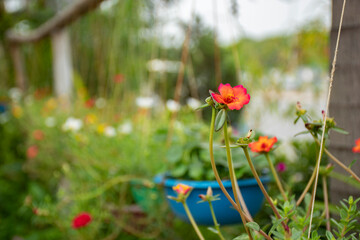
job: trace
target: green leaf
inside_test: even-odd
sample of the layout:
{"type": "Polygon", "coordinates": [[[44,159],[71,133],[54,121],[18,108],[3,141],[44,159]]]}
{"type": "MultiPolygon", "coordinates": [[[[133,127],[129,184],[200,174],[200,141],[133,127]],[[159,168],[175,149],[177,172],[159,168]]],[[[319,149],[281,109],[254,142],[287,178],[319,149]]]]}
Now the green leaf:
{"type": "Polygon", "coordinates": [[[184,175],[188,169],[189,168],[185,165],[182,165],[178,167],[171,171],[171,175],[174,177],[180,177],[184,175]]]}
{"type": "Polygon", "coordinates": [[[350,164],[348,167],[349,167],[350,170],[351,168],[354,164],[355,164],[358,159],[354,159],[350,164]]]}
{"type": "Polygon", "coordinates": [[[339,127],[335,127],[337,126],[330,128],[337,132],[343,134],[347,135],[348,134],[350,133],[345,130],[339,127]]]}
{"type": "Polygon", "coordinates": [[[326,236],[328,240],[335,240],[335,238],[331,232],[330,231],[326,231],[326,236]]]}
{"type": "Polygon", "coordinates": [[[227,114],[225,109],[221,109],[217,114],[215,121],[215,131],[218,131],[222,129],[223,125],[224,125],[226,120],[227,114]]]}
{"type": "Polygon", "coordinates": [[[302,234],[303,234],[301,230],[297,230],[296,228],[292,228],[291,233],[292,231],[292,239],[301,239],[302,234]]]}
{"type": "Polygon", "coordinates": [[[167,152],[166,157],[168,162],[170,163],[174,163],[178,162],[182,159],[183,151],[182,147],[177,145],[173,145],[167,152]]]}
{"type": "Polygon", "coordinates": [[[201,106],[195,109],[195,111],[205,108],[210,106],[210,105],[206,103],[207,104],[204,104],[201,106]]]}
{"type": "Polygon", "coordinates": [[[300,117],[299,115],[295,120],[294,123],[295,124],[296,124],[300,117]]]}
{"type": "Polygon", "coordinates": [[[310,132],[308,131],[304,131],[300,132],[294,135],[294,137],[304,134],[308,134],[310,132]]]}
{"type": "Polygon", "coordinates": [[[249,238],[247,234],[243,234],[241,235],[236,237],[232,240],[248,240],[249,238]]]}
{"type": "Polygon", "coordinates": [[[308,121],[308,120],[304,115],[300,115],[301,119],[305,122],[303,123],[307,123],[308,121]]]}
{"type": "Polygon", "coordinates": [[[216,234],[219,234],[219,232],[215,229],[211,227],[208,227],[207,229],[216,234]]]}
{"type": "Polygon", "coordinates": [[[340,215],[341,219],[345,220],[348,216],[347,212],[345,211],[347,210],[341,209],[340,210],[340,215]]]}
{"type": "Polygon", "coordinates": [[[192,179],[199,180],[201,179],[204,172],[204,168],[202,163],[201,165],[201,163],[197,161],[197,162],[192,163],[189,168],[189,175],[192,179]]]}
{"type": "Polygon", "coordinates": [[[246,223],[246,226],[256,231],[259,231],[260,230],[260,226],[255,222],[250,222],[246,223]]]}

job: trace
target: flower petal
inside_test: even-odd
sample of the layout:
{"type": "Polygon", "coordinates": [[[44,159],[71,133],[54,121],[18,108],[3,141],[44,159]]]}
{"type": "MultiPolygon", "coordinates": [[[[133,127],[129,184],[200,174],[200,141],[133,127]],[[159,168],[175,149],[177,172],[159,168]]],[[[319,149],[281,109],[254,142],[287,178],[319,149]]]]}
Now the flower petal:
{"type": "Polygon", "coordinates": [[[233,96],[234,96],[234,92],[233,89],[229,83],[225,84],[225,85],[221,83],[222,84],[220,84],[218,89],[222,97],[233,96]]]}
{"type": "Polygon", "coordinates": [[[241,85],[238,85],[234,87],[233,90],[235,97],[240,97],[238,96],[246,95],[247,91],[248,90],[241,85]]]}
{"type": "Polygon", "coordinates": [[[245,105],[240,102],[235,102],[227,104],[228,108],[231,110],[239,110],[244,106],[242,105],[245,105]]]}
{"type": "Polygon", "coordinates": [[[211,93],[212,96],[215,101],[219,103],[225,104],[225,102],[220,94],[215,93],[211,93]]]}

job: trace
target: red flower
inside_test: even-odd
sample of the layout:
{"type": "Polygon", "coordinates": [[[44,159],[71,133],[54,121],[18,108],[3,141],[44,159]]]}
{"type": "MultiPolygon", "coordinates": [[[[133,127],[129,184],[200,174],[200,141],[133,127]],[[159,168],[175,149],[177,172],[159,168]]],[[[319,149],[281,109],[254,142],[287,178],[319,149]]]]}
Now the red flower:
{"type": "Polygon", "coordinates": [[[75,229],[77,229],[85,226],[89,224],[92,220],[90,213],[84,212],[74,217],[74,218],[72,222],[72,227],[75,229]]]}
{"type": "Polygon", "coordinates": [[[250,143],[249,146],[251,150],[251,151],[261,153],[265,153],[270,151],[273,145],[277,142],[277,138],[275,137],[268,139],[268,136],[260,136],[258,141],[250,143]]]}
{"type": "Polygon", "coordinates": [[[90,108],[94,107],[96,100],[93,98],[88,99],[85,103],[85,107],[90,108]]]}
{"type": "Polygon", "coordinates": [[[182,184],[180,183],[173,187],[173,190],[177,192],[179,194],[186,195],[191,189],[192,191],[192,187],[188,186],[189,185],[182,184]]]}
{"type": "Polygon", "coordinates": [[[233,88],[228,84],[220,84],[219,88],[218,89],[220,93],[220,94],[215,93],[211,93],[211,94],[213,98],[216,102],[221,103],[227,105],[229,109],[234,110],[234,109],[239,110],[245,105],[249,103],[250,99],[250,95],[247,92],[246,88],[245,88],[241,85],[236,86],[233,88]]]}
{"type": "Polygon", "coordinates": [[[36,157],[38,153],[38,147],[34,145],[32,146],[30,146],[27,150],[27,157],[30,159],[32,159],[36,157]]]}
{"type": "Polygon", "coordinates": [[[355,141],[355,145],[352,149],[353,152],[356,153],[360,153],[360,138],[359,138],[355,141]]]}
{"type": "Polygon", "coordinates": [[[35,130],[32,135],[34,139],[40,141],[44,139],[44,135],[43,131],[39,130],[35,130]]]}
{"type": "Polygon", "coordinates": [[[124,81],[125,79],[124,75],[122,74],[116,74],[113,79],[114,83],[120,83],[124,81]]]}
{"type": "Polygon", "coordinates": [[[40,214],[39,213],[38,208],[34,207],[32,210],[32,212],[36,215],[40,214]]]}

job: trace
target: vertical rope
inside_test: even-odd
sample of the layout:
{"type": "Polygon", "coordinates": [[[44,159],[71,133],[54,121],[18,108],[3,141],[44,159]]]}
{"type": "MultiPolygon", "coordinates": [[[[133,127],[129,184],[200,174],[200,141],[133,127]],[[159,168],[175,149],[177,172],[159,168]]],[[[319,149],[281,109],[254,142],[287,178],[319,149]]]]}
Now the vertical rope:
{"type": "Polygon", "coordinates": [[[334,76],[335,68],[337,57],[338,50],[340,37],[341,33],[341,29],[343,21],[343,17],[346,3],[346,0],[344,0],[343,3],[342,9],[339,26],[338,32],[335,49],[334,53],[334,57],[332,63],[332,67],[330,77],[326,107],[324,114],[323,124],[320,148],[320,152],[318,158],[316,169],[316,174],[313,192],[314,197],[313,198],[311,204],[311,211],[309,227],[308,234],[308,240],[310,237],[311,231],[311,227],[313,216],[314,205],[315,199],[315,195],[316,193],[318,180],[319,170],[322,154],[323,153],[324,139],[326,127],[326,123],[327,115],[329,107],[331,93],[334,76]]]}

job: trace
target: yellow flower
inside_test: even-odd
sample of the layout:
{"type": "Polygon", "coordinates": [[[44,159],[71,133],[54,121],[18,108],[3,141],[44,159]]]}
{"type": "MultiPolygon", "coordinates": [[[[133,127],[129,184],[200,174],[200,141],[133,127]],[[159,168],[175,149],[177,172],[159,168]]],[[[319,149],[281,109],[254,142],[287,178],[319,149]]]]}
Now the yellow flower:
{"type": "Polygon", "coordinates": [[[11,111],[14,117],[17,118],[21,118],[23,114],[23,109],[18,105],[13,105],[11,111]]]}
{"type": "Polygon", "coordinates": [[[95,114],[89,113],[91,114],[87,114],[85,117],[85,123],[88,124],[95,124],[97,122],[97,118],[95,114]]]}
{"type": "Polygon", "coordinates": [[[97,132],[100,134],[104,133],[105,129],[107,125],[103,123],[101,125],[100,123],[97,127],[97,132]]]}

